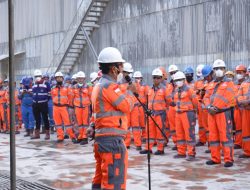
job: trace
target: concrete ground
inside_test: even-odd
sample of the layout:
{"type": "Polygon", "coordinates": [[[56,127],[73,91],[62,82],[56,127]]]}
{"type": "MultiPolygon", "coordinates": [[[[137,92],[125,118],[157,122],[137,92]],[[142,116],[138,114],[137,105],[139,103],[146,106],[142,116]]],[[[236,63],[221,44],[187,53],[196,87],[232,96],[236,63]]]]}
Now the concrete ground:
{"type": "MultiPolygon", "coordinates": [[[[74,145],[68,140],[61,144],[56,143],[56,136],[53,134],[51,141],[43,141],[43,135],[41,140],[31,140],[28,138],[24,138],[23,133],[16,136],[17,176],[29,181],[39,182],[55,189],[74,190],[88,190],[91,186],[91,179],[94,173],[95,159],[94,161],[92,142],[86,146],[74,145]]],[[[204,154],[206,147],[197,147],[197,159],[193,162],[189,162],[184,159],[173,159],[173,155],[177,153],[171,150],[173,143],[165,148],[165,155],[161,156],[152,155],[151,164],[151,172],[152,190],[164,190],[169,189],[174,190],[193,189],[202,190],[209,189],[213,190],[224,189],[231,189],[250,190],[250,159],[237,159],[242,150],[235,150],[235,163],[233,168],[224,168],[222,164],[215,166],[206,166],[204,162],[210,158],[210,154],[204,154]]],[[[127,185],[127,189],[148,190],[148,178],[147,159],[146,155],[140,155],[133,146],[129,151],[129,164],[127,185]]],[[[9,171],[9,135],[4,134],[0,134],[0,172],[4,172],[9,171]]]]}

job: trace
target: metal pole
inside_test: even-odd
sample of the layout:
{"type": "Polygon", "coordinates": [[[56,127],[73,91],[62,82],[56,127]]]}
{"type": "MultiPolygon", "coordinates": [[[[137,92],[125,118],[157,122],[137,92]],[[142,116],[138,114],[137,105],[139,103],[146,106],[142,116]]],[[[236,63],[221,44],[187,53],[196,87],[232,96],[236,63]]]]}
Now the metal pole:
{"type": "Polygon", "coordinates": [[[10,112],[10,168],[11,186],[11,190],[15,190],[16,188],[16,161],[15,142],[15,96],[15,88],[14,81],[15,83],[14,70],[14,17],[13,0],[8,0],[8,6],[9,32],[9,92],[10,112]]]}
{"type": "Polygon", "coordinates": [[[92,43],[84,27],[82,25],[81,30],[83,31],[86,38],[88,44],[92,52],[96,59],[97,59],[98,56],[92,43]]]}

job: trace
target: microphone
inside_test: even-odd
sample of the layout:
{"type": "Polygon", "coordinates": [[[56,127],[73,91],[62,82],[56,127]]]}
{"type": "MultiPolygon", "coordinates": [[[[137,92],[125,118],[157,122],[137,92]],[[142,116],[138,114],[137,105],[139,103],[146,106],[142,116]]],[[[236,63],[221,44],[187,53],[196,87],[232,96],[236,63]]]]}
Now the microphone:
{"type": "MultiPolygon", "coordinates": [[[[129,84],[130,86],[132,84],[132,80],[128,74],[126,77],[125,75],[125,79],[129,84]]],[[[134,92],[134,94],[133,92],[134,96],[139,97],[139,94],[134,92]]]]}

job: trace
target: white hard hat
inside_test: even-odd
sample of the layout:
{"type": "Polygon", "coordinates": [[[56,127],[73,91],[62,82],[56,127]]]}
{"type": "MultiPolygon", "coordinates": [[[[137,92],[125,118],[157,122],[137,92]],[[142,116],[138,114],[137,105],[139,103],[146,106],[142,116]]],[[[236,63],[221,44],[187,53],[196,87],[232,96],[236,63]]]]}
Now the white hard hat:
{"type": "Polygon", "coordinates": [[[163,75],[162,71],[158,68],[154,69],[152,72],[152,76],[163,76],[163,75]]]}
{"type": "Polygon", "coordinates": [[[77,78],[77,74],[73,74],[71,78],[72,79],[76,79],[77,78]]]}
{"type": "Polygon", "coordinates": [[[34,75],[35,77],[38,76],[42,76],[42,74],[41,70],[37,69],[34,71],[34,75]]]}
{"type": "Polygon", "coordinates": [[[133,69],[131,64],[127,62],[126,61],[123,65],[123,71],[125,71],[131,73],[133,72],[133,69]]]}
{"type": "Polygon", "coordinates": [[[55,77],[63,77],[63,76],[62,72],[56,72],[55,75],[55,77]]]}
{"type": "Polygon", "coordinates": [[[122,57],[122,56],[120,52],[117,48],[111,47],[107,47],[103,49],[100,53],[98,57],[98,58],[97,62],[100,63],[124,63],[125,61],[122,57]]]}
{"type": "Polygon", "coordinates": [[[178,71],[179,70],[177,66],[175,65],[170,65],[168,68],[168,72],[170,73],[171,72],[178,71]]]}
{"type": "Polygon", "coordinates": [[[196,75],[200,77],[201,75],[202,77],[202,70],[205,65],[201,64],[199,64],[196,68],[196,75]]]}
{"type": "Polygon", "coordinates": [[[93,71],[90,75],[91,82],[95,81],[98,77],[98,73],[94,72],[93,71]]]}
{"type": "Polygon", "coordinates": [[[173,80],[185,79],[186,78],[184,73],[180,71],[176,72],[174,75],[174,79],[173,80]]]}
{"type": "Polygon", "coordinates": [[[215,60],[213,64],[213,68],[224,67],[226,67],[225,62],[223,60],[219,59],[218,59],[216,60],[215,60]]]}
{"type": "Polygon", "coordinates": [[[84,72],[83,71],[79,71],[76,76],[76,78],[85,78],[86,76],[84,72]]]}
{"type": "Polygon", "coordinates": [[[135,71],[133,75],[133,78],[139,78],[143,77],[141,72],[139,71],[135,71]]]}

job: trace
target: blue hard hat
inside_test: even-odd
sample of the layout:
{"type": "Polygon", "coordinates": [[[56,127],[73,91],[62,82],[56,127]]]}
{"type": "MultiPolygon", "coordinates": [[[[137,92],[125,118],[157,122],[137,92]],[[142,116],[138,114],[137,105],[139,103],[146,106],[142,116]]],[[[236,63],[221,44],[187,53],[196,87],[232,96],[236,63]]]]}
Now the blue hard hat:
{"type": "Polygon", "coordinates": [[[194,71],[192,67],[187,67],[184,71],[185,74],[194,74],[194,71]]]}
{"type": "Polygon", "coordinates": [[[68,75],[67,74],[64,78],[65,81],[70,81],[71,79],[72,78],[68,75]]]}
{"type": "Polygon", "coordinates": [[[211,66],[207,65],[205,65],[202,70],[202,73],[203,77],[207,77],[213,70],[211,66]]]}
{"type": "Polygon", "coordinates": [[[31,82],[31,79],[28,77],[26,77],[22,79],[22,84],[25,86],[29,86],[31,82]]]}

